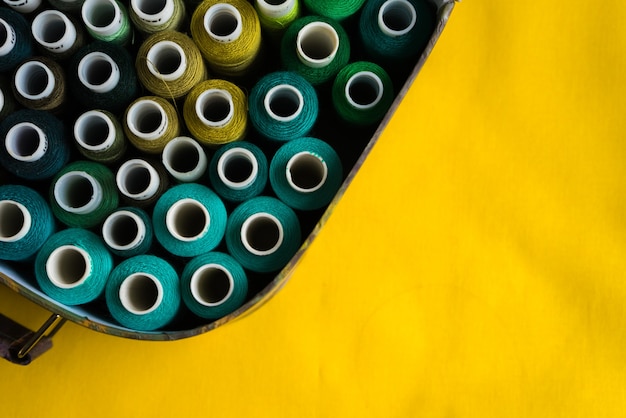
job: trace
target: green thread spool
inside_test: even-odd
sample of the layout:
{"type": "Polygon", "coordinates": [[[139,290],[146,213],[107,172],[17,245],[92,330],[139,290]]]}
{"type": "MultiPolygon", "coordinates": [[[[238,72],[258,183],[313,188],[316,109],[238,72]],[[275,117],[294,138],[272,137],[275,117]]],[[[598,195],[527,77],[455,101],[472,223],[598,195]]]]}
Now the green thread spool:
{"type": "Polygon", "coordinates": [[[162,154],[162,161],[165,168],[172,177],[178,181],[183,183],[196,182],[204,175],[208,165],[208,159],[205,151],[195,139],[184,136],[176,137],[166,145],[162,154]]]}
{"type": "Polygon", "coordinates": [[[177,112],[173,105],[168,101],[163,98],[156,96],[145,96],[137,99],[128,107],[124,115],[124,131],[131,144],[141,151],[151,154],[156,154],[161,153],[168,142],[179,135],[180,131],[180,127],[177,112]]]}
{"type": "Polygon", "coordinates": [[[341,21],[353,15],[358,12],[365,2],[365,0],[345,0],[341,1],[331,0],[304,0],[304,4],[311,14],[324,16],[339,21],[341,21]]]}
{"type": "Polygon", "coordinates": [[[181,0],[130,0],[130,18],[137,30],[147,35],[168,30],[176,31],[181,29],[185,21],[186,13],[185,3],[181,0]]]}
{"type": "Polygon", "coordinates": [[[111,273],[107,282],[105,290],[106,303],[110,313],[117,322],[131,330],[150,331],[164,327],[174,319],[179,310],[181,302],[179,277],[171,264],[161,258],[151,255],[139,255],[122,261],[111,273]]]}
{"type": "Polygon", "coordinates": [[[35,190],[23,185],[5,185],[0,187],[0,260],[23,261],[31,259],[54,231],[54,219],[48,203],[35,190]]]}
{"type": "Polygon", "coordinates": [[[14,73],[12,86],[15,99],[24,107],[37,110],[47,111],[54,114],[59,114],[66,100],[66,84],[64,72],[60,64],[53,60],[45,57],[33,57],[25,61],[18,65],[14,73]]]}
{"type": "Polygon", "coordinates": [[[126,161],[118,168],[116,175],[116,185],[123,199],[131,205],[139,207],[147,207],[156,202],[167,189],[169,185],[167,173],[163,167],[156,161],[137,158],[126,161]]]}
{"type": "Polygon", "coordinates": [[[8,72],[14,69],[18,64],[22,62],[33,54],[33,48],[30,30],[30,26],[27,20],[19,13],[10,9],[4,8],[0,8],[0,72],[8,72]]]}
{"type": "Polygon", "coordinates": [[[190,25],[191,35],[207,62],[211,70],[220,75],[224,76],[237,77],[245,75],[255,61],[259,53],[261,45],[261,28],[258,16],[253,6],[245,0],[205,0],[197,7],[192,16],[190,25]]]}
{"type": "Polygon", "coordinates": [[[85,0],[81,8],[81,16],[88,32],[95,39],[100,41],[113,43],[119,45],[125,45],[131,40],[132,32],[132,28],[126,7],[117,0],[85,0]]]}
{"type": "Polygon", "coordinates": [[[104,220],[118,205],[118,195],[113,173],[104,165],[88,161],[76,161],[64,167],[53,179],[50,189],[50,199],[52,212],[59,221],[72,228],[92,228],[104,220]]]}
{"type": "Polygon", "coordinates": [[[190,91],[185,100],[183,110],[183,114],[188,130],[201,144],[214,147],[220,145],[243,139],[246,133],[248,120],[247,101],[244,92],[236,85],[226,80],[211,79],[200,83],[190,91]]]}
{"type": "Polygon", "coordinates": [[[183,301],[190,311],[199,317],[212,320],[218,319],[233,312],[243,304],[247,295],[248,287],[248,281],[245,271],[237,261],[229,255],[221,252],[210,252],[194,258],[188,262],[181,276],[181,292],[183,301]]]}
{"type": "Polygon", "coordinates": [[[315,86],[322,84],[333,79],[336,75],[348,62],[350,58],[350,44],[348,36],[344,29],[334,20],[320,16],[305,16],[295,21],[286,31],[281,44],[281,56],[283,65],[286,70],[297,72],[315,86]]]}
{"type": "Polygon", "coordinates": [[[201,53],[191,38],[182,33],[171,31],[162,31],[154,34],[147,38],[138,50],[135,64],[139,80],[145,88],[155,95],[169,99],[178,99],[184,96],[195,86],[207,78],[207,71],[201,53]]]}
{"type": "Polygon", "coordinates": [[[37,10],[42,4],[42,0],[3,0],[3,2],[13,10],[21,14],[28,14],[33,12],[37,10]]]}
{"type": "Polygon", "coordinates": [[[341,161],[332,147],[317,138],[306,137],[291,141],[285,144],[276,152],[270,164],[270,182],[273,189],[279,199],[294,209],[305,210],[312,210],[322,208],[330,202],[339,189],[343,180],[343,170],[341,161]]]}
{"type": "Polygon", "coordinates": [[[151,220],[148,214],[145,210],[134,207],[123,207],[114,211],[107,217],[103,223],[101,231],[103,240],[105,244],[112,253],[123,258],[127,258],[147,253],[151,248],[153,237],[153,233],[151,220]]]}
{"type": "Polygon", "coordinates": [[[90,110],[80,115],[76,120],[73,127],[73,134],[78,150],[84,157],[96,162],[104,164],[111,164],[121,159],[127,148],[122,126],[114,115],[108,111],[100,110],[90,110]]]}
{"type": "Polygon", "coordinates": [[[281,34],[292,23],[300,17],[300,4],[299,0],[255,0],[255,8],[257,11],[262,28],[266,30],[269,34],[281,34]]]}
{"type": "Polygon", "coordinates": [[[85,38],[83,27],[73,18],[58,10],[44,10],[34,18],[31,25],[33,38],[40,47],[41,51],[48,56],[56,60],[61,61],[72,57],[80,48],[84,46],[85,38]]]}
{"type": "Polygon", "coordinates": [[[109,275],[113,268],[113,260],[111,255],[100,238],[93,232],[78,228],[69,228],[56,233],[47,240],[38,253],[35,262],[35,277],[41,289],[54,300],[66,305],[81,305],[97,299],[103,292],[109,275]]]}
{"type": "Polygon", "coordinates": [[[390,107],[394,99],[393,83],[386,71],[382,67],[373,63],[360,61],[349,64],[340,71],[335,80],[332,89],[333,104],[337,113],[341,118],[349,123],[362,126],[376,124],[382,119],[390,107]]]}

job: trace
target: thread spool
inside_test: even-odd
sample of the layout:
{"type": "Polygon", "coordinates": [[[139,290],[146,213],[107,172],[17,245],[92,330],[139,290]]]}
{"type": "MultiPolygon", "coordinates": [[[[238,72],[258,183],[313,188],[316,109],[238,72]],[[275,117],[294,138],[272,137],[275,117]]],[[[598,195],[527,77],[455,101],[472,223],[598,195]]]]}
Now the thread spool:
{"type": "Polygon", "coordinates": [[[22,261],[31,259],[38,251],[54,231],[54,218],[47,202],[35,190],[23,185],[5,185],[0,187],[0,259],[12,261],[22,261]]]}
{"type": "Polygon", "coordinates": [[[157,96],[146,96],[137,99],[129,105],[124,115],[124,131],[131,144],[141,151],[151,154],[156,154],[161,153],[168,142],[179,135],[180,131],[178,116],[174,107],[169,101],[157,96]]]}
{"type": "Polygon", "coordinates": [[[219,245],[224,235],[227,218],[227,213],[224,205],[220,198],[208,187],[195,183],[187,183],[172,187],[161,196],[154,207],[153,216],[153,224],[155,237],[163,247],[172,254],[183,257],[193,257],[212,250],[219,245]]]}
{"type": "Polygon", "coordinates": [[[222,146],[218,149],[211,160],[209,171],[209,178],[213,189],[220,197],[230,202],[241,202],[260,195],[266,187],[268,175],[268,163],[265,155],[259,147],[249,142],[239,141],[222,146]]]}
{"type": "Polygon", "coordinates": [[[85,0],[81,8],[81,17],[89,33],[94,39],[119,45],[125,45],[130,41],[132,33],[132,29],[126,6],[116,0],[85,0]]]}
{"type": "Polygon", "coordinates": [[[33,53],[33,48],[30,31],[30,26],[27,20],[19,13],[7,8],[0,8],[0,72],[7,72],[11,71],[20,63],[30,57],[33,53]]]}
{"type": "Polygon", "coordinates": [[[194,258],[188,262],[181,276],[181,289],[182,299],[186,306],[196,315],[202,318],[213,320],[223,317],[233,312],[243,304],[247,295],[248,285],[246,273],[238,262],[228,254],[217,252],[210,252],[194,258]]]}
{"type": "Polygon", "coordinates": [[[211,79],[203,82],[194,87],[187,96],[184,103],[183,114],[188,130],[201,144],[209,146],[216,146],[243,139],[246,135],[248,115],[246,98],[243,92],[237,85],[225,80],[211,79]]]}
{"type": "Polygon", "coordinates": [[[84,157],[96,162],[106,164],[110,164],[116,162],[124,155],[126,148],[126,142],[121,124],[113,114],[107,111],[101,110],[91,110],[81,114],[76,120],[73,126],[73,135],[79,151],[84,157]]]}
{"type": "Polygon", "coordinates": [[[384,116],[392,104],[395,97],[392,80],[384,69],[376,64],[362,61],[349,64],[340,71],[333,84],[332,90],[333,104],[337,113],[341,118],[349,123],[362,126],[378,123],[384,116]]]}
{"type": "Polygon", "coordinates": [[[287,29],[281,43],[281,57],[284,69],[297,72],[314,85],[320,85],[334,78],[341,68],[348,64],[350,57],[350,44],[348,36],[344,29],[334,20],[321,16],[306,16],[297,20],[287,29]]]}
{"type": "Polygon", "coordinates": [[[101,239],[93,232],[79,228],[69,228],[53,234],[45,243],[37,254],[35,261],[35,277],[42,291],[56,301],[66,305],[81,305],[97,299],[103,292],[108,277],[113,267],[113,259],[101,239]]]}
{"type": "Polygon", "coordinates": [[[172,265],[163,259],[152,255],[139,255],[122,261],[111,273],[105,289],[106,304],[113,318],[123,326],[132,330],[145,331],[150,331],[165,327],[174,319],[180,307],[181,299],[179,287],[179,278],[172,265]]]}
{"type": "Polygon", "coordinates": [[[153,237],[153,233],[151,220],[147,212],[142,209],[134,207],[123,207],[114,211],[107,217],[103,223],[101,231],[104,242],[110,252],[121,257],[127,258],[147,253],[151,248],[153,237]]]}
{"type": "Polygon", "coordinates": [[[66,84],[64,72],[60,64],[53,60],[45,57],[33,57],[25,61],[18,65],[14,73],[12,86],[15,99],[23,106],[32,109],[46,111],[59,114],[66,100],[66,84]]]}
{"type": "Polygon", "coordinates": [[[69,14],[75,15],[80,13],[81,7],[86,0],[48,0],[48,2],[53,8],[69,14]]]}
{"type": "Polygon", "coordinates": [[[269,34],[280,34],[292,23],[300,16],[300,4],[299,0],[255,0],[255,8],[257,11],[262,28],[266,30],[269,34]]]}
{"type": "Polygon", "coordinates": [[[12,92],[12,82],[7,79],[3,74],[0,74],[0,122],[2,122],[6,117],[14,112],[17,108],[18,104],[12,92]]]}
{"type": "Polygon", "coordinates": [[[33,12],[37,10],[41,6],[42,2],[41,0],[3,0],[4,3],[12,9],[12,10],[21,14],[28,14],[33,12]]]}
{"type": "Polygon", "coordinates": [[[70,62],[68,75],[70,91],[79,104],[89,109],[101,109],[116,114],[122,113],[132,101],[136,98],[139,91],[139,85],[133,63],[133,59],[129,52],[122,46],[100,41],[95,41],[81,48],[72,58],[70,62]]]}
{"type": "Polygon", "coordinates": [[[132,159],[123,163],[119,168],[116,174],[116,185],[123,198],[130,204],[140,207],[146,207],[156,202],[168,187],[167,176],[164,169],[154,161],[142,159],[132,159]]]}
{"type": "Polygon", "coordinates": [[[342,1],[326,0],[304,0],[304,3],[310,14],[324,16],[338,21],[342,21],[352,16],[358,12],[365,2],[365,0],[346,0],[342,1]]]}
{"type": "Polygon", "coordinates": [[[269,139],[282,142],[305,136],[310,132],[318,118],[318,110],[319,106],[317,94],[314,87],[303,77],[296,73],[280,71],[268,74],[259,80],[250,93],[249,102],[249,115],[251,123],[262,136],[269,139]]]}
{"type": "Polygon", "coordinates": [[[226,233],[226,242],[229,253],[246,269],[256,272],[271,272],[280,270],[286,265],[296,252],[300,245],[301,237],[300,223],[294,211],[276,198],[264,196],[259,196],[241,203],[231,214],[229,218],[226,233]]]}
{"type": "Polygon", "coordinates": [[[146,39],[139,49],[135,64],[139,80],[146,89],[158,96],[170,99],[177,99],[183,97],[195,86],[207,78],[207,71],[201,53],[191,38],[182,33],[171,31],[164,31],[152,35],[146,39]]]}
{"type": "Polygon", "coordinates": [[[186,183],[198,181],[205,174],[208,164],[208,159],[204,150],[197,141],[192,138],[184,136],[180,136],[170,141],[165,147],[162,154],[162,161],[165,168],[177,181],[186,183]]]}
{"type": "Polygon", "coordinates": [[[71,228],[92,228],[104,220],[118,205],[118,196],[113,173],[104,165],[88,161],[75,161],[64,167],[53,179],[50,189],[50,199],[52,212],[58,220],[71,228]]]}
{"type": "Polygon", "coordinates": [[[276,152],[270,164],[270,184],[279,199],[294,209],[305,210],[311,210],[318,209],[328,204],[336,194],[343,180],[342,164],[336,152],[326,143],[316,138],[306,137],[291,141],[285,144],[276,152]]]}
{"type": "Polygon", "coordinates": [[[425,47],[435,28],[436,14],[433,4],[426,0],[371,0],[363,8],[359,23],[359,32],[366,55],[376,62],[389,65],[411,59],[419,55],[425,47]]]}
{"type": "Polygon", "coordinates": [[[35,41],[44,53],[56,60],[64,60],[72,56],[83,46],[85,41],[82,26],[78,25],[75,19],[58,10],[44,10],[35,17],[32,22],[31,27],[32,34],[35,41]]]}
{"type": "Polygon", "coordinates": [[[181,28],[185,20],[186,10],[185,3],[181,0],[130,0],[130,18],[136,28],[141,32],[148,35],[168,30],[176,31],[181,28]]]}
{"type": "Polygon", "coordinates": [[[59,119],[45,111],[26,109],[21,109],[7,116],[0,125],[0,138],[4,139],[0,148],[0,163],[9,172],[23,179],[30,180],[40,180],[47,179],[53,176],[66,164],[69,159],[70,150],[64,135],[64,125],[59,119]]]}
{"type": "Polygon", "coordinates": [[[197,7],[192,16],[190,26],[191,34],[212,71],[222,76],[239,77],[245,75],[252,66],[258,55],[261,45],[261,28],[259,19],[253,6],[245,0],[205,0],[197,7]]]}

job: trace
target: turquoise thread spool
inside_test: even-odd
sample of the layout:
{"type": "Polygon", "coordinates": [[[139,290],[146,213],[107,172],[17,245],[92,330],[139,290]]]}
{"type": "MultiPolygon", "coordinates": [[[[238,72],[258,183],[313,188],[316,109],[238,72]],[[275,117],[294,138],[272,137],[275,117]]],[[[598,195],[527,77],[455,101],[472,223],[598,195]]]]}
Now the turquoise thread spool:
{"type": "Polygon", "coordinates": [[[305,136],[310,132],[317,120],[319,104],[317,94],[314,87],[303,77],[297,73],[280,71],[268,74],[258,81],[251,91],[249,99],[249,112],[250,122],[263,137],[276,141],[282,142],[305,136]]]}
{"type": "Polygon", "coordinates": [[[122,207],[117,209],[108,216],[103,223],[101,230],[102,237],[105,244],[112,253],[121,257],[128,258],[147,253],[151,248],[153,237],[153,233],[151,220],[148,214],[145,210],[134,207],[122,207]]]}
{"type": "Polygon", "coordinates": [[[133,33],[127,9],[123,4],[116,0],[85,0],[81,7],[81,17],[90,35],[95,39],[101,41],[108,42],[123,46],[127,44],[131,39],[133,33]]]}
{"type": "Polygon", "coordinates": [[[38,253],[35,262],[35,275],[37,282],[44,293],[59,302],[68,305],[79,305],[93,301],[102,294],[108,277],[113,267],[113,259],[101,239],[94,233],[84,229],[76,228],[70,228],[56,233],[47,240],[38,253]]]}
{"type": "Polygon", "coordinates": [[[54,231],[54,219],[48,203],[35,190],[23,185],[5,185],[0,187],[0,260],[21,261],[27,260],[34,256],[44,243],[54,231]]]}
{"type": "Polygon", "coordinates": [[[181,302],[179,277],[173,267],[164,259],[151,255],[139,255],[122,261],[111,273],[107,282],[105,292],[106,304],[113,318],[123,326],[133,330],[150,331],[163,328],[174,319],[179,310],[181,302]]]}
{"type": "Polygon", "coordinates": [[[7,72],[12,71],[15,67],[33,54],[33,50],[32,39],[30,33],[30,27],[28,21],[19,13],[7,8],[0,8],[0,72],[7,72]]]}
{"type": "Polygon", "coordinates": [[[246,273],[239,263],[228,254],[217,252],[210,252],[194,258],[188,262],[181,276],[181,292],[183,301],[190,311],[199,317],[212,320],[220,318],[233,312],[243,304],[247,295],[248,285],[246,273]]]}

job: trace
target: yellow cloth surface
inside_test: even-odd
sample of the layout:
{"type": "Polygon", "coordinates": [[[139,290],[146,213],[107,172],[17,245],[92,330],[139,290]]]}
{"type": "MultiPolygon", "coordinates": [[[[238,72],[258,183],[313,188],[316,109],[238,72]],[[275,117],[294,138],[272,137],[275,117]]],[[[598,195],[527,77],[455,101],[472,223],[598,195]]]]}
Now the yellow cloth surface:
{"type": "MultiPolygon", "coordinates": [[[[564,2],[482,0],[458,3],[440,40],[406,98],[338,207],[284,289],[253,315],[206,334],[173,343],[131,341],[102,334],[68,323],[55,338],[53,349],[25,368],[0,360],[0,414],[4,417],[317,417],[619,417],[626,411],[626,91],[626,1],[574,1],[564,2]]],[[[47,317],[44,311],[0,286],[0,310],[32,326],[47,317]]]]}

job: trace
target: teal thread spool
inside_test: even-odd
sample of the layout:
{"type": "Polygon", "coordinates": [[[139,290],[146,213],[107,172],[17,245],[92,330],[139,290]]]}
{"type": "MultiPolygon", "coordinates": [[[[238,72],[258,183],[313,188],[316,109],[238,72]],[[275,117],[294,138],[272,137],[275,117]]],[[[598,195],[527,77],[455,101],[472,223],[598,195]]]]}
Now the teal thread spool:
{"type": "Polygon", "coordinates": [[[44,10],[34,18],[31,25],[33,38],[38,46],[42,53],[56,60],[61,61],[65,60],[73,56],[85,43],[85,36],[83,27],[75,18],[68,15],[59,10],[44,10]]]}
{"type": "Polygon", "coordinates": [[[225,232],[227,217],[226,209],[221,199],[208,187],[193,182],[172,187],[161,196],[155,205],[153,212],[153,225],[155,237],[164,248],[173,255],[184,257],[193,257],[212,250],[218,246],[222,240],[225,232]]]}
{"type": "Polygon", "coordinates": [[[162,153],[162,161],[165,168],[172,177],[178,181],[184,183],[195,182],[201,178],[206,172],[208,165],[208,159],[205,151],[195,139],[184,136],[180,136],[167,143],[162,153]]]}
{"type": "Polygon", "coordinates": [[[266,156],[258,146],[246,141],[239,141],[222,146],[218,149],[211,160],[209,171],[209,180],[214,191],[226,201],[239,203],[259,195],[263,192],[266,186],[268,177],[268,164],[266,156]]]}
{"type": "Polygon", "coordinates": [[[108,42],[123,46],[129,43],[132,37],[132,27],[126,6],[116,0],[85,0],[81,7],[81,17],[89,33],[94,39],[105,42],[108,42]]]}
{"type": "Polygon", "coordinates": [[[188,262],[181,276],[181,291],[183,303],[198,317],[213,320],[218,319],[233,312],[243,304],[247,295],[248,285],[246,273],[239,263],[229,255],[221,252],[210,252],[194,258],[188,262]]]}
{"type": "Polygon", "coordinates": [[[73,134],[79,152],[87,159],[104,164],[111,164],[121,159],[127,148],[122,126],[113,114],[104,110],[91,110],[81,114],[76,120],[73,126],[73,134]]]}
{"type": "Polygon", "coordinates": [[[139,84],[134,67],[134,61],[131,55],[124,47],[110,43],[99,41],[95,41],[80,49],[71,59],[69,63],[67,76],[72,97],[76,99],[80,105],[88,109],[101,109],[117,114],[121,114],[137,96],[139,91],[139,84]]]}
{"type": "Polygon", "coordinates": [[[116,185],[123,199],[130,205],[144,208],[152,205],[159,199],[168,187],[169,183],[165,169],[156,161],[152,159],[143,159],[137,158],[125,161],[118,169],[116,175],[116,185]]]}
{"type": "Polygon", "coordinates": [[[250,93],[249,102],[249,112],[250,122],[263,137],[276,141],[282,142],[305,136],[310,132],[318,118],[319,101],[315,89],[304,77],[296,73],[280,71],[268,74],[259,80],[250,93]]]}
{"type": "Polygon", "coordinates": [[[297,251],[301,243],[301,233],[299,221],[294,211],[282,202],[272,197],[258,196],[242,203],[233,211],[229,218],[226,233],[226,242],[229,253],[245,268],[251,271],[263,273],[277,271],[284,267],[297,251]]]}
{"type": "Polygon", "coordinates": [[[3,0],[3,2],[13,10],[21,14],[29,14],[36,11],[42,4],[42,0],[3,0]]]}
{"type": "Polygon", "coordinates": [[[38,253],[35,262],[35,277],[42,291],[55,300],[66,305],[79,305],[93,301],[102,294],[109,275],[113,267],[113,259],[101,239],[93,232],[78,228],[69,228],[53,234],[44,244],[38,253]]]}
{"type": "Polygon", "coordinates": [[[294,209],[305,210],[311,210],[318,209],[328,204],[336,194],[343,180],[343,171],[341,162],[336,152],[326,143],[316,138],[306,137],[291,141],[283,145],[275,154],[270,165],[270,182],[274,191],[279,199],[294,209]]]}
{"type": "Polygon", "coordinates": [[[0,125],[0,136],[3,140],[0,146],[0,164],[14,175],[27,180],[40,180],[47,179],[55,175],[66,163],[69,159],[70,150],[64,135],[64,126],[60,120],[47,112],[28,109],[21,109],[7,116],[0,125]]]}
{"type": "Polygon", "coordinates": [[[276,37],[282,35],[285,29],[300,16],[300,0],[255,0],[255,6],[262,28],[269,34],[276,37]]]}
{"type": "Polygon", "coordinates": [[[358,12],[365,2],[365,0],[345,0],[341,1],[331,0],[304,0],[304,4],[311,14],[324,16],[339,21],[346,19],[358,12]]]}
{"type": "Polygon", "coordinates": [[[30,33],[30,26],[27,20],[19,13],[7,8],[0,8],[0,72],[7,72],[12,71],[15,67],[33,54],[33,50],[32,39],[30,33]]]}
{"type": "Polygon", "coordinates": [[[360,61],[349,64],[340,71],[333,84],[332,91],[333,104],[337,113],[341,118],[349,123],[362,126],[376,124],[382,119],[389,109],[395,97],[392,80],[384,69],[377,64],[360,61]]]}
{"type": "Polygon", "coordinates": [[[41,57],[32,57],[24,61],[17,66],[14,73],[13,78],[12,88],[15,99],[24,107],[32,109],[46,111],[55,114],[60,114],[65,103],[66,99],[66,84],[64,71],[59,63],[47,57],[39,56],[41,57]]]}
{"type": "Polygon", "coordinates": [[[348,64],[350,57],[350,42],[347,34],[340,24],[333,20],[322,16],[305,16],[295,21],[286,31],[281,43],[281,57],[284,69],[297,72],[315,86],[322,84],[334,78],[341,68],[348,64]]]}
{"type": "Polygon", "coordinates": [[[128,258],[147,253],[151,248],[153,237],[152,223],[148,214],[145,210],[134,207],[122,207],[117,209],[108,216],[103,223],[101,230],[103,239],[105,244],[112,253],[121,257],[128,258]]]}
{"type": "Polygon", "coordinates": [[[365,53],[374,61],[381,65],[392,65],[418,56],[425,47],[435,28],[436,16],[434,6],[427,0],[369,0],[363,8],[359,23],[359,31],[365,53]]]}
{"type": "Polygon", "coordinates": [[[0,260],[21,261],[27,260],[34,256],[44,243],[54,231],[54,219],[48,203],[35,190],[23,185],[5,185],[0,187],[0,260]]]}
{"type": "Polygon", "coordinates": [[[182,28],[186,18],[186,8],[183,0],[163,0],[159,1],[149,0],[131,0],[129,12],[131,20],[138,31],[148,35],[168,30],[178,31],[182,28]]]}
{"type": "Polygon", "coordinates": [[[164,327],[172,321],[179,310],[181,302],[179,277],[173,267],[164,259],[151,255],[139,255],[122,261],[111,273],[105,289],[106,304],[113,318],[123,326],[132,330],[145,331],[151,331],[164,327]]]}
{"type": "Polygon", "coordinates": [[[105,165],[88,161],[75,161],[64,167],[53,179],[50,189],[50,199],[52,211],[56,218],[67,226],[74,228],[92,228],[104,220],[118,205],[118,195],[113,174],[105,165]]]}

